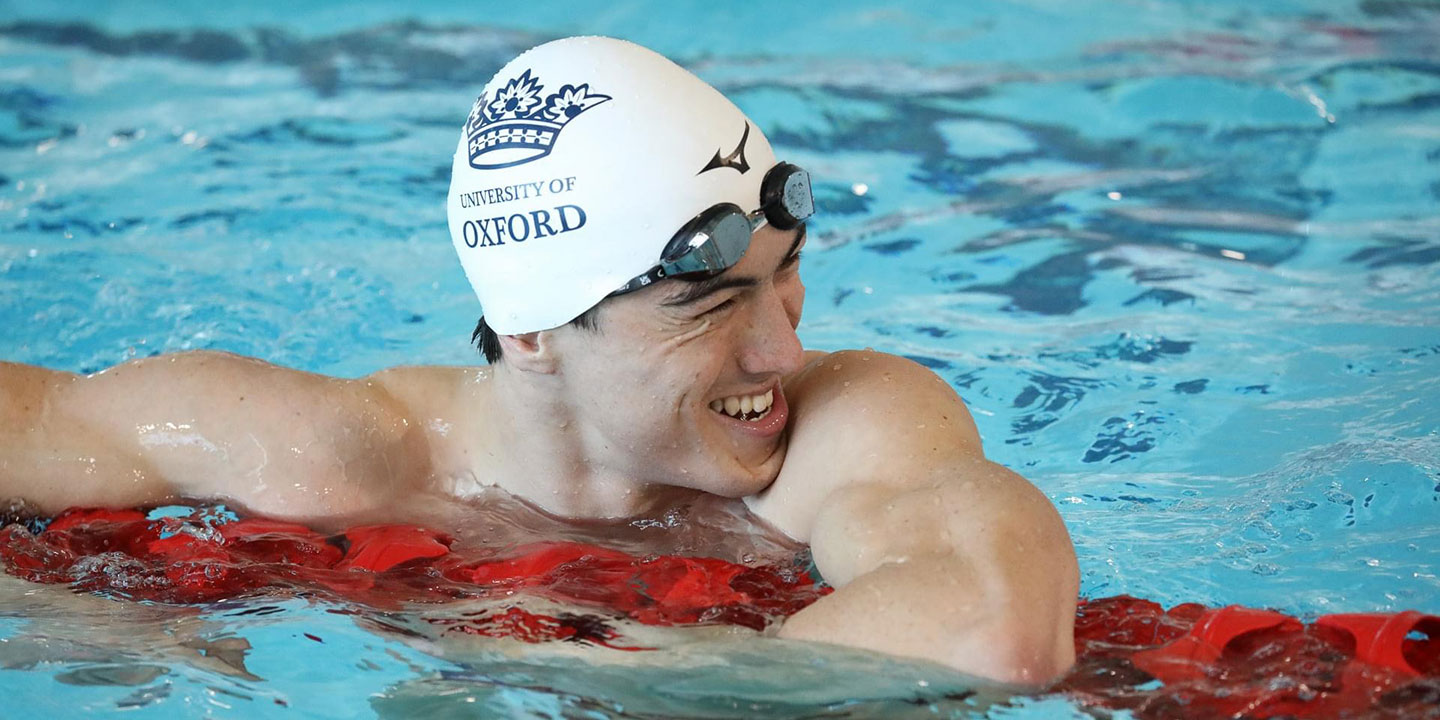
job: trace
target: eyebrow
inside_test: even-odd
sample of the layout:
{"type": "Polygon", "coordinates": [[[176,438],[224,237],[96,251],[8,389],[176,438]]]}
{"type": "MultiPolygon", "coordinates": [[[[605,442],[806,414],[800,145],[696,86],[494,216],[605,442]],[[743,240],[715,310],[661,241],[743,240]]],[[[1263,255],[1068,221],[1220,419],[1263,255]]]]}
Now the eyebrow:
{"type": "Polygon", "coordinates": [[[797,258],[799,248],[804,241],[807,235],[807,224],[801,223],[798,228],[795,238],[787,252],[784,259],[781,264],[782,267],[797,258]]]}
{"type": "MultiPolygon", "coordinates": [[[[684,288],[669,299],[663,301],[662,305],[669,307],[680,306],[694,302],[712,293],[727,289],[739,287],[747,288],[757,286],[760,282],[759,278],[730,276],[723,274],[698,280],[691,280],[684,277],[674,278],[685,282],[684,288]]],[[[806,237],[806,226],[801,224],[793,242],[780,266],[782,268],[791,263],[797,254],[797,250],[806,237]]]]}

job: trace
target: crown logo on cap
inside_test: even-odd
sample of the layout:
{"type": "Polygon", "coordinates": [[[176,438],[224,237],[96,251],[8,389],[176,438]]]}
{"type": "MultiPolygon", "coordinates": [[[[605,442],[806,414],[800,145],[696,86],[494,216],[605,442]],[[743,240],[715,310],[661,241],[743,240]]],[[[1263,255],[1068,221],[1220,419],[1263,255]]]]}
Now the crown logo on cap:
{"type": "Polygon", "coordinates": [[[550,154],[563,127],[587,110],[609,100],[610,96],[590,92],[588,84],[563,85],[559,91],[542,98],[543,84],[527,69],[519,76],[511,80],[490,99],[488,93],[481,96],[473,106],[465,127],[470,165],[477,169],[492,169],[509,167],[537,160],[550,154]]]}

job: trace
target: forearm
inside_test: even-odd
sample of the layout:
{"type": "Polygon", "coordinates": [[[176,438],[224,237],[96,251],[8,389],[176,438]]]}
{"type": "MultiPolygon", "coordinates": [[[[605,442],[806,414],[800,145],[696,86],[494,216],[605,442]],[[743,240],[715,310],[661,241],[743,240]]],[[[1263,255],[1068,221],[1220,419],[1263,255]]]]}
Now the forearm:
{"type": "Polygon", "coordinates": [[[36,433],[30,437],[0,436],[0,498],[9,499],[21,498],[43,512],[53,513],[75,505],[130,507],[160,500],[169,495],[165,485],[135,458],[78,433],[36,433]]]}
{"type": "Polygon", "coordinates": [[[857,577],[842,588],[788,619],[778,633],[782,638],[832,643],[942,663],[970,675],[1012,685],[1039,687],[1054,681],[1070,667],[1074,658],[1072,634],[1074,602],[1058,603],[1053,592],[1046,598],[1009,596],[1016,585],[978,574],[973,566],[955,556],[926,556],[903,563],[889,563],[857,577]]]}
{"type": "Polygon", "coordinates": [[[1079,579],[1072,544],[1052,504],[1022,477],[978,457],[972,462],[949,464],[947,479],[855,485],[833,493],[818,513],[811,540],[818,570],[838,591],[792,618],[781,635],[850,645],[943,662],[965,672],[1009,683],[1037,686],[1055,679],[1073,663],[1073,622],[1079,579]]]}
{"type": "Polygon", "coordinates": [[[90,429],[84,419],[73,415],[53,401],[58,391],[82,379],[75,375],[10,363],[0,363],[0,499],[23,499],[41,510],[54,513],[75,504],[115,506],[131,506],[163,498],[167,491],[136,454],[116,447],[90,429]]]}

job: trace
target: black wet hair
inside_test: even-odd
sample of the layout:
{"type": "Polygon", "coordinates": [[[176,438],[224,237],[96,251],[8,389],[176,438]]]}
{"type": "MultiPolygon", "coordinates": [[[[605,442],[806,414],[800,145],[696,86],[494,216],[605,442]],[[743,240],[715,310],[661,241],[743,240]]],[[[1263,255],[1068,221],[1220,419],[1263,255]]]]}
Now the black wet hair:
{"type": "MultiPolygon", "coordinates": [[[[502,350],[498,335],[488,324],[483,315],[479,319],[471,340],[476,346],[489,364],[496,364],[502,357],[502,350]]],[[[568,323],[582,330],[599,332],[599,323],[598,318],[600,305],[595,305],[568,323]]]]}
{"type": "MultiPolygon", "coordinates": [[[[483,315],[479,319],[471,339],[488,363],[493,365],[503,357],[498,334],[488,325],[483,315]]],[[[590,308],[567,324],[586,331],[599,332],[599,312],[605,301],[590,308]]],[[[692,284],[702,284],[714,276],[700,275],[695,277],[685,276],[671,276],[671,280],[692,284]]],[[[804,233],[802,225],[802,230],[796,241],[797,246],[804,233]]]]}

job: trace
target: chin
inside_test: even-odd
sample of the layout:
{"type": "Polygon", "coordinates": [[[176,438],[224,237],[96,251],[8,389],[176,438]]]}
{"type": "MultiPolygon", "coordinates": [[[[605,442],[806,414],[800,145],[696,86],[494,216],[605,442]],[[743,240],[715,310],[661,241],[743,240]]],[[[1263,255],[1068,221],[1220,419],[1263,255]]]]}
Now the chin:
{"type": "Polygon", "coordinates": [[[773,479],[768,479],[757,481],[751,477],[745,479],[727,483],[722,486],[715,486],[704,488],[705,491],[717,496],[734,499],[738,499],[757,494],[773,483],[773,479]]]}
{"type": "Polygon", "coordinates": [[[771,485],[778,476],[785,453],[785,446],[782,442],[771,455],[759,463],[752,465],[743,464],[728,474],[727,492],[711,491],[715,494],[733,498],[740,498],[757,494],[771,485]]]}
{"type": "Polygon", "coordinates": [[[676,472],[672,477],[685,480],[686,487],[722,497],[738,499],[759,493],[775,481],[783,463],[788,445],[788,434],[781,434],[767,442],[756,442],[752,439],[737,443],[732,435],[718,433],[702,426],[693,433],[703,440],[692,446],[688,473],[676,472]]]}
{"type": "Polygon", "coordinates": [[[759,493],[771,484],[778,474],[779,464],[778,459],[768,459],[758,464],[745,464],[734,458],[725,459],[712,455],[703,462],[688,464],[686,470],[675,470],[670,473],[667,484],[690,489],[721,497],[738,499],[759,493]]]}

